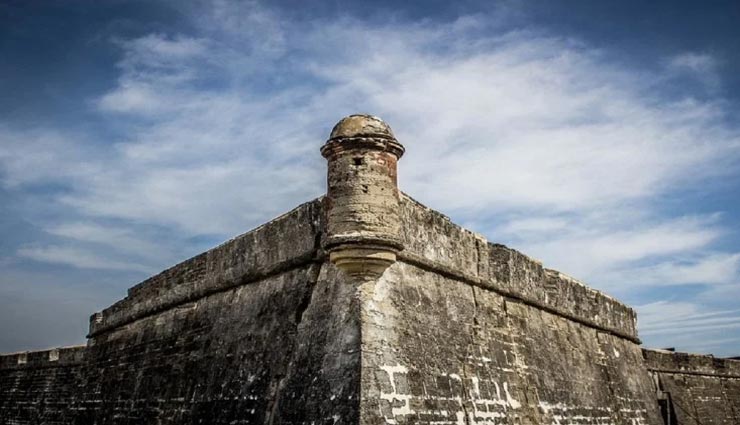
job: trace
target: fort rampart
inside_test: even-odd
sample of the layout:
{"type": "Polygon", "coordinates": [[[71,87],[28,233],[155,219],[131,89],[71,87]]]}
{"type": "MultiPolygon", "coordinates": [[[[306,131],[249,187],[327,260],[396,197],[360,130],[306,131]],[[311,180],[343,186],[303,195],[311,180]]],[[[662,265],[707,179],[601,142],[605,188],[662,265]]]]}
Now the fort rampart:
{"type": "Polygon", "coordinates": [[[649,350],[643,350],[646,366],[653,380],[661,409],[667,423],[698,425],[709,423],[724,424],[737,424],[740,417],[740,361],[727,359],[716,358],[712,356],[673,352],[662,350],[649,350]]]}
{"type": "Polygon", "coordinates": [[[640,349],[633,309],[508,247],[491,243],[401,193],[395,185],[396,162],[404,150],[385,124],[373,117],[354,116],[340,122],[322,151],[331,164],[328,195],[307,203],[262,226],[177,265],[131,288],[125,298],[91,317],[87,346],[0,356],[0,423],[15,424],[369,424],[665,424],[727,424],[740,422],[740,362],[640,349]]]}

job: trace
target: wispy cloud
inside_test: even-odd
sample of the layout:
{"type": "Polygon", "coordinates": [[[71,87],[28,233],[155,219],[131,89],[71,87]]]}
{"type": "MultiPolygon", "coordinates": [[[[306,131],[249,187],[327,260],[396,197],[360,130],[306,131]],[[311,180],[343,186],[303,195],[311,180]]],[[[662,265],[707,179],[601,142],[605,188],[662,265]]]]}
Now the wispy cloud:
{"type": "Polygon", "coordinates": [[[46,231],[50,234],[72,239],[78,241],[100,244],[118,251],[135,254],[140,256],[149,258],[158,256],[159,247],[156,243],[136,236],[131,228],[126,227],[106,226],[88,222],[66,222],[61,224],[47,228],[46,231]]]}
{"type": "Polygon", "coordinates": [[[716,90],[720,87],[721,81],[717,71],[718,63],[715,57],[707,53],[686,52],[670,58],[668,62],[668,69],[672,72],[681,75],[693,77],[705,85],[709,90],[716,90]]]}
{"type": "Polygon", "coordinates": [[[737,283],[740,275],[740,253],[715,253],[709,252],[701,254],[682,257],[681,255],[672,256],[666,260],[645,266],[635,266],[620,270],[610,279],[614,286],[632,287],[636,285],[659,286],[671,286],[696,284],[719,285],[732,285],[737,283]]]}
{"type": "MultiPolygon", "coordinates": [[[[689,302],[658,301],[637,307],[640,323],[641,335],[654,341],[654,344],[662,348],[679,346],[683,350],[691,352],[712,352],[722,345],[733,347],[740,341],[737,331],[740,327],[740,309],[720,310],[709,311],[700,304],[689,302]]],[[[735,350],[724,353],[737,355],[739,351],[735,350]]]]}
{"type": "Polygon", "coordinates": [[[545,231],[508,235],[523,245],[526,251],[556,263],[560,267],[578,276],[591,279],[616,290],[629,288],[636,283],[647,284],[656,283],[661,279],[657,275],[659,269],[665,270],[663,277],[667,277],[668,264],[652,265],[652,276],[638,274],[649,270],[639,265],[646,260],[660,261],[669,258],[678,259],[682,255],[705,249],[722,233],[722,229],[716,226],[714,217],[697,217],[687,216],[674,219],[651,219],[641,216],[624,219],[617,214],[606,217],[595,217],[584,214],[572,219],[567,227],[549,232],[545,231]],[[639,277],[637,283],[625,278],[624,270],[629,270],[633,277],[639,277]]]}
{"type": "Polygon", "coordinates": [[[18,255],[22,257],[42,262],[45,262],[68,265],[85,269],[93,269],[131,271],[138,271],[146,273],[155,273],[155,269],[137,263],[113,260],[109,256],[99,255],[92,251],[60,246],[45,246],[43,247],[26,247],[18,250],[18,255]]]}
{"type": "Polygon", "coordinates": [[[104,155],[94,145],[85,143],[84,137],[53,129],[19,130],[7,128],[0,123],[0,184],[7,188],[12,188],[37,184],[55,184],[68,185],[93,178],[101,169],[100,164],[96,160],[104,155]]]}

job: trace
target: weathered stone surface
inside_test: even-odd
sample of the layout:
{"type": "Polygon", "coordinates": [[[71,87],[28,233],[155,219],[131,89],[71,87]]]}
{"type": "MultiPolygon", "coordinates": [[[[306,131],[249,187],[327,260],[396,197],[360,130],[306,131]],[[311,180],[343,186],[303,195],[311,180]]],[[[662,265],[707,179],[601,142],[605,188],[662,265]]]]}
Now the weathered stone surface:
{"type": "MultiPolygon", "coordinates": [[[[93,317],[90,337],[83,362],[62,370],[75,376],[76,381],[62,382],[32,361],[16,372],[19,355],[3,357],[0,423],[45,423],[46,417],[56,415],[61,423],[89,424],[272,423],[356,423],[359,403],[359,305],[355,294],[358,283],[350,282],[318,253],[323,221],[319,199],[193,259],[184,262],[134,288],[125,300],[93,317]],[[61,416],[36,402],[48,394],[69,394],[61,416]],[[18,393],[19,389],[30,393],[19,397],[5,395],[18,393]],[[67,391],[67,385],[76,385],[76,391],[67,391]],[[32,410],[23,404],[37,403],[32,410]]],[[[30,360],[46,353],[31,353],[30,360]]]]}
{"type": "Polygon", "coordinates": [[[482,237],[474,233],[452,223],[448,217],[419,203],[407,195],[401,197],[400,212],[403,225],[401,227],[401,237],[405,248],[401,255],[408,260],[415,259],[428,262],[439,270],[445,270],[474,278],[479,278],[479,269],[480,261],[478,249],[481,241],[486,242],[482,237]]]}
{"type": "Polygon", "coordinates": [[[184,303],[191,302],[211,293],[248,283],[257,279],[279,273],[283,270],[312,260],[319,248],[318,244],[322,217],[321,198],[304,204],[266,224],[233,239],[213,249],[183,262],[129,289],[127,297],[99,313],[94,314],[90,320],[90,337],[100,332],[118,327],[142,317],[172,308],[184,303]]]}
{"type": "Polygon", "coordinates": [[[470,424],[475,423],[530,424],[581,423],[661,424],[651,383],[643,365],[639,347],[632,342],[482,288],[404,263],[396,263],[378,281],[365,284],[362,329],[362,398],[361,423],[409,423],[470,424]]]}
{"type": "Polygon", "coordinates": [[[369,279],[378,277],[395,261],[397,252],[404,249],[399,237],[400,220],[399,213],[399,192],[397,186],[397,163],[405,149],[395,138],[389,126],[377,117],[366,115],[352,115],[340,121],[334,128],[329,139],[320,151],[328,161],[327,194],[325,198],[326,220],[326,234],[322,245],[329,253],[329,260],[346,273],[361,278],[369,279]]]}
{"type": "Polygon", "coordinates": [[[78,400],[81,393],[85,369],[84,364],[85,346],[80,346],[0,356],[0,424],[71,424],[75,413],[68,408],[78,400]]]}
{"type": "Polygon", "coordinates": [[[365,114],[355,114],[344,118],[335,125],[330,134],[329,140],[342,139],[348,139],[358,137],[377,137],[389,139],[396,139],[389,125],[376,116],[365,114]]]}
{"type": "Polygon", "coordinates": [[[197,301],[147,317],[94,337],[89,349],[85,391],[78,409],[77,423],[147,423],[155,420],[159,423],[307,423],[338,419],[336,423],[351,423],[356,414],[355,400],[358,396],[357,378],[354,373],[359,357],[359,337],[356,315],[351,314],[353,287],[342,280],[333,269],[319,264],[309,264],[257,282],[207,296],[197,301]]]}
{"type": "Polygon", "coordinates": [[[452,223],[447,217],[420,204],[407,196],[401,198],[401,214],[403,223],[401,234],[405,249],[400,255],[403,260],[432,271],[454,277],[478,286],[488,288],[506,296],[599,329],[637,342],[636,317],[634,310],[610,297],[554,270],[545,269],[541,263],[502,245],[489,243],[481,236],[452,223]]]}
{"type": "Polygon", "coordinates": [[[666,424],[710,425],[719,424],[727,425],[740,423],[740,361],[715,358],[711,356],[672,352],[660,350],[643,350],[646,365],[653,379],[654,386],[666,424]]]}
{"type": "Polygon", "coordinates": [[[220,246],[177,265],[130,289],[126,298],[91,317],[88,346],[0,356],[0,424],[400,424],[662,424],[740,424],[740,361],[639,349],[633,309],[518,252],[455,225],[448,218],[397,192],[395,163],[404,151],[387,125],[373,116],[352,116],[340,122],[321,151],[329,161],[328,194],[220,246]]]}

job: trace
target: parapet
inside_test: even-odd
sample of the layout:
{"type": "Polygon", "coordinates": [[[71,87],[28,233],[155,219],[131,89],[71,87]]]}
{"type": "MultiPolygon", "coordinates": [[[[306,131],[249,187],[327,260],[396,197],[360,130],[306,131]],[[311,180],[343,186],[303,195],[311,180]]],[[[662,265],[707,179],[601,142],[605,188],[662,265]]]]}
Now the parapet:
{"type": "Polygon", "coordinates": [[[642,349],[645,366],[651,378],[665,424],[736,424],[740,422],[740,361],[728,359],[716,358],[710,355],[691,354],[664,350],[654,350],[642,349]]]}
{"type": "Polygon", "coordinates": [[[44,350],[22,352],[0,355],[0,369],[5,370],[11,369],[34,368],[42,368],[62,366],[78,365],[83,363],[85,354],[86,345],[77,346],[61,347],[44,350]]]}
{"type": "Polygon", "coordinates": [[[643,356],[648,370],[661,373],[711,376],[740,378],[740,360],[719,358],[709,355],[695,354],[653,349],[643,349],[643,356]]]}
{"type": "Polygon", "coordinates": [[[259,227],[166,270],[131,288],[124,299],[90,317],[89,345],[0,355],[0,423],[42,419],[50,423],[99,423],[124,418],[127,422],[252,423],[355,423],[391,421],[400,423],[559,422],[659,423],[655,394],[665,411],[680,416],[696,393],[704,410],[693,407],[691,417],[722,418],[715,423],[737,423],[737,401],[728,404],[740,379],[740,361],[652,350],[639,351],[635,312],[625,305],[521,253],[454,224],[450,219],[401,193],[397,186],[397,163],[405,151],[385,122],[370,115],[352,115],[338,122],[320,152],[328,160],[327,193],[259,227]]]}
{"type": "Polygon", "coordinates": [[[101,312],[93,314],[90,318],[89,338],[144,317],[197,300],[209,294],[257,281],[297,266],[315,261],[319,251],[323,225],[322,202],[320,198],[301,205],[293,210],[251,231],[230,240],[215,248],[184,261],[130,288],[126,297],[101,312]]]}
{"type": "Polygon", "coordinates": [[[505,296],[564,317],[596,329],[639,343],[636,327],[636,314],[634,310],[622,303],[580,282],[557,271],[544,268],[540,262],[503,245],[490,243],[482,236],[452,223],[449,218],[419,203],[404,194],[401,199],[400,212],[403,225],[401,235],[405,250],[398,255],[401,260],[499,293],[505,296]]]}
{"type": "Polygon", "coordinates": [[[557,271],[544,268],[541,263],[502,245],[489,243],[484,237],[454,224],[445,216],[400,193],[397,187],[397,161],[405,152],[388,125],[378,118],[367,115],[352,115],[338,122],[321,152],[328,159],[327,196],[305,204],[270,222],[204,253],[183,262],[131,288],[126,298],[90,318],[90,337],[146,316],[196,300],[208,294],[255,281],[299,263],[318,261],[326,252],[331,261],[349,275],[375,279],[398,259],[439,272],[500,293],[508,297],[606,332],[637,342],[636,315],[631,308],[557,271]]]}

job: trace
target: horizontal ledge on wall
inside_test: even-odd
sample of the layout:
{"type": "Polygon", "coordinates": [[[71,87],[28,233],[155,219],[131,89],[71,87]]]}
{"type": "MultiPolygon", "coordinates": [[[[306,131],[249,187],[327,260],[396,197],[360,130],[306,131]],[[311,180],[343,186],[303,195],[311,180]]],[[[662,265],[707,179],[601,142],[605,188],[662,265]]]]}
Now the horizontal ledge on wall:
{"type": "Polygon", "coordinates": [[[616,329],[608,328],[600,325],[588,319],[570,314],[557,309],[534,300],[523,297],[521,295],[496,286],[494,282],[487,280],[458,271],[439,263],[403,250],[398,255],[398,260],[425,270],[487,290],[494,292],[511,299],[583,325],[630,341],[640,345],[641,341],[638,337],[620,331],[616,329]]]}
{"type": "Polygon", "coordinates": [[[730,374],[703,372],[684,370],[676,370],[653,368],[647,367],[647,370],[651,372],[673,374],[700,376],[719,378],[723,378],[740,379],[740,375],[730,374]]]}
{"type": "Polygon", "coordinates": [[[238,279],[231,281],[221,281],[199,291],[186,294],[179,298],[153,306],[152,308],[125,316],[107,323],[104,316],[101,322],[93,327],[86,338],[95,337],[115,329],[156,314],[179,307],[185,304],[194,302],[214,294],[227,291],[238,287],[258,282],[263,280],[310,264],[323,262],[325,256],[323,251],[314,249],[291,259],[276,263],[261,270],[256,270],[238,279]]]}

